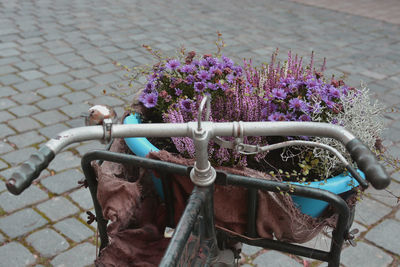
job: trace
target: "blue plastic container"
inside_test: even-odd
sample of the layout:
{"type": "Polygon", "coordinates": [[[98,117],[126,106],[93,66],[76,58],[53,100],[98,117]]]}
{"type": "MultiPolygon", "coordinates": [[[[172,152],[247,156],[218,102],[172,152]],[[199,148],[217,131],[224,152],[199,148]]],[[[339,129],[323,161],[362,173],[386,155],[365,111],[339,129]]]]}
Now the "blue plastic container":
{"type": "MultiPolygon", "coordinates": [[[[359,185],[355,179],[345,173],[329,179],[325,182],[320,182],[302,183],[292,182],[292,184],[299,185],[303,185],[315,188],[326,190],[336,194],[340,194],[350,190],[359,185]]],[[[317,218],[329,205],[327,202],[309,198],[297,196],[291,196],[296,206],[304,213],[317,218]]],[[[146,138],[124,138],[127,145],[134,154],[138,156],[145,157],[150,151],[160,151],[156,147],[149,142],[146,138]]],[[[136,114],[131,114],[124,119],[124,124],[136,124],[140,123],[140,117],[136,114]]],[[[164,195],[161,180],[153,176],[152,178],[156,189],[161,198],[164,199],[164,195]]],[[[358,170],[358,171],[364,179],[364,174],[358,170]]]]}
{"type": "MultiPolygon", "coordinates": [[[[148,139],[142,137],[138,137],[136,138],[126,138],[124,139],[127,145],[132,152],[136,155],[140,157],[146,157],[148,153],[155,151],[154,152],[160,151],[156,147],[149,142],[148,139]]],[[[160,179],[152,175],[152,179],[155,186],[155,188],[160,197],[164,200],[164,194],[162,186],[162,183],[160,179]]],[[[124,124],[136,124],[140,123],[140,117],[136,114],[131,114],[124,119],[124,124]]]]}

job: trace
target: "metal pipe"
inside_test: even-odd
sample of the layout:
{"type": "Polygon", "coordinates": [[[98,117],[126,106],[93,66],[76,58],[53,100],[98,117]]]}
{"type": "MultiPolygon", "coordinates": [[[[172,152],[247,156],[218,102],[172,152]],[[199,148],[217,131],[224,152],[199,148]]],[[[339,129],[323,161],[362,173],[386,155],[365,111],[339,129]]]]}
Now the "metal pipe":
{"type": "Polygon", "coordinates": [[[188,202],[176,228],[174,234],[164,255],[159,265],[160,266],[177,266],[177,265],[185,247],[187,241],[194,226],[196,222],[201,209],[206,199],[207,191],[203,188],[195,187],[190,196],[188,202]]]}
{"type": "Polygon", "coordinates": [[[258,190],[253,188],[249,188],[248,190],[248,194],[247,199],[248,203],[247,228],[247,236],[251,237],[253,238],[257,236],[256,227],[256,219],[257,207],[258,197],[257,192],[258,190]]]}
{"type": "MultiPolygon", "coordinates": [[[[222,123],[206,122],[202,122],[202,131],[207,131],[206,138],[212,138],[216,136],[231,136],[238,137],[242,132],[244,136],[320,136],[333,138],[340,141],[345,145],[355,138],[350,132],[339,126],[330,124],[313,122],[241,122],[239,131],[237,128],[237,122],[222,123]]],[[[126,125],[120,125],[116,124],[112,126],[111,134],[111,138],[141,137],[194,137],[198,125],[195,121],[186,123],[164,124],[162,123],[126,125]]],[[[62,149],[70,144],[95,139],[102,140],[105,136],[104,130],[102,126],[88,126],[86,127],[81,127],[68,130],[61,133],[56,137],[48,141],[46,145],[56,154],[62,149]]]]}

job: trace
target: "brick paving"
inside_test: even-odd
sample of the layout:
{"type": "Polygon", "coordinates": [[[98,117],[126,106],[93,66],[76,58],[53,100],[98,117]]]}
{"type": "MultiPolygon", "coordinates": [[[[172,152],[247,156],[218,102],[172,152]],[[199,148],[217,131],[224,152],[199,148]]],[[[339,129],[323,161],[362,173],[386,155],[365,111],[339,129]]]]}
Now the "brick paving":
{"type": "MultiPolygon", "coordinates": [[[[40,1],[0,1],[0,266],[51,265],[81,266],[90,265],[95,257],[94,227],[85,225],[83,213],[92,207],[87,191],[78,188],[77,183],[83,176],[79,168],[79,157],[88,150],[103,146],[92,142],[72,145],[56,159],[35,185],[17,198],[6,192],[4,182],[18,164],[47,140],[62,130],[84,125],[79,116],[93,103],[107,103],[116,107],[120,114],[123,105],[130,101],[135,91],[127,91],[124,101],[116,96],[103,94],[103,89],[112,94],[125,73],[111,65],[116,60],[131,67],[152,61],[141,45],[145,43],[170,55],[182,44],[189,49],[204,53],[215,52],[216,30],[222,32],[227,46],[223,53],[237,60],[252,57],[256,63],[268,61],[272,51],[279,47],[283,58],[289,49],[305,57],[314,49],[318,63],[325,56],[328,61],[328,72],[337,76],[345,75],[351,86],[359,86],[360,80],[367,83],[374,97],[396,111],[385,115],[386,126],[385,142],[394,156],[400,157],[400,44],[399,7],[396,1],[313,1],[309,0],[283,1],[262,0],[182,1],[175,0],[157,1],[122,0],[40,1]]],[[[400,254],[397,234],[400,230],[400,215],[397,200],[388,192],[371,190],[358,206],[354,226],[360,229],[359,247],[345,247],[342,259],[342,266],[397,266],[400,262],[400,254]]],[[[303,259],[246,246],[244,264],[252,265],[301,266],[303,259]]],[[[307,244],[313,247],[329,247],[329,237],[322,235],[307,244]]],[[[400,174],[395,174],[389,190],[400,196],[400,174]]],[[[317,267],[320,262],[305,259],[317,267]]]]}

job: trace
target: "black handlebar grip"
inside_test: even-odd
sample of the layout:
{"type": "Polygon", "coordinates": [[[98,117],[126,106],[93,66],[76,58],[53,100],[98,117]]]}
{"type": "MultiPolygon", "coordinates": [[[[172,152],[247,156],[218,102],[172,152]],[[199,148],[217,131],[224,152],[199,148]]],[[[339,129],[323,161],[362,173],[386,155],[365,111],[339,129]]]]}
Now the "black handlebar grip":
{"type": "Polygon", "coordinates": [[[372,184],[374,188],[379,189],[383,189],[387,187],[390,183],[391,179],[387,173],[385,169],[377,160],[375,156],[359,139],[354,139],[348,143],[347,142],[346,148],[349,152],[352,158],[357,164],[360,169],[365,175],[367,180],[372,184]]]}
{"type": "Polygon", "coordinates": [[[11,178],[7,181],[6,185],[8,190],[14,195],[18,195],[28,187],[30,186],[34,179],[35,179],[40,175],[41,171],[45,169],[49,164],[54,157],[54,152],[48,148],[49,147],[44,146],[30,156],[30,158],[20,166],[19,170],[12,174],[11,178]]]}

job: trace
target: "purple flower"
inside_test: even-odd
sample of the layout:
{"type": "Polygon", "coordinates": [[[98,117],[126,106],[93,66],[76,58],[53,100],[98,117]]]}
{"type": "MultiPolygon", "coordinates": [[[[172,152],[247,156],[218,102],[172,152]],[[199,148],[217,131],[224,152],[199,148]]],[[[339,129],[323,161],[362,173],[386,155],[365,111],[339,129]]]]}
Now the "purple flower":
{"type": "Polygon", "coordinates": [[[194,65],[190,64],[189,65],[185,65],[180,68],[180,71],[184,73],[190,73],[194,72],[195,68],[194,65]]]}
{"type": "Polygon", "coordinates": [[[229,83],[233,83],[235,78],[235,77],[232,72],[231,74],[227,75],[226,78],[229,83]]]}
{"type": "Polygon", "coordinates": [[[180,96],[182,94],[182,90],[178,88],[175,88],[175,94],[176,96],[180,96]]]}
{"type": "Polygon", "coordinates": [[[301,121],[311,121],[311,120],[310,116],[309,116],[305,114],[304,114],[300,116],[299,119],[301,121]]]}
{"type": "Polygon", "coordinates": [[[328,90],[329,94],[329,96],[336,98],[340,98],[340,91],[336,88],[332,86],[330,86],[328,90]]]}
{"type": "Polygon", "coordinates": [[[286,118],[284,114],[280,112],[274,112],[274,113],[268,116],[268,121],[286,121],[286,118]]]}
{"type": "Polygon", "coordinates": [[[233,67],[234,63],[230,58],[223,56],[222,55],[222,60],[224,64],[223,67],[224,68],[228,67],[229,68],[233,67]]]}
{"type": "Polygon", "coordinates": [[[196,92],[201,92],[205,90],[206,88],[206,84],[203,82],[195,82],[194,84],[194,88],[196,92]]]}
{"type": "Polygon", "coordinates": [[[294,110],[297,111],[305,110],[307,106],[306,105],[303,101],[298,98],[294,98],[289,101],[289,107],[294,110]]]}
{"type": "Polygon", "coordinates": [[[209,68],[210,66],[208,61],[206,60],[208,59],[201,59],[199,63],[199,65],[205,68],[209,68]]]}
{"type": "Polygon", "coordinates": [[[180,65],[180,64],[179,60],[173,59],[172,59],[168,61],[166,65],[167,68],[172,70],[176,70],[180,65]]]}
{"type": "Polygon", "coordinates": [[[185,111],[188,112],[192,112],[192,105],[193,101],[189,99],[185,99],[180,101],[180,108],[185,111]]]}
{"type": "Polygon", "coordinates": [[[333,109],[335,104],[334,102],[329,100],[326,100],[324,101],[327,107],[331,109],[333,109]]]}
{"type": "Polygon", "coordinates": [[[148,74],[147,80],[150,82],[152,82],[158,78],[158,74],[159,73],[155,72],[153,73],[149,75],[148,74]]]}
{"type": "Polygon", "coordinates": [[[211,57],[207,57],[206,59],[208,62],[210,67],[217,65],[218,61],[218,59],[216,58],[211,57]]]}
{"type": "Polygon", "coordinates": [[[144,88],[144,93],[148,94],[152,93],[155,89],[155,87],[154,83],[150,82],[148,84],[147,82],[145,89],[144,88]]]}
{"type": "Polygon", "coordinates": [[[207,86],[208,88],[214,91],[218,89],[217,85],[215,83],[209,82],[208,81],[207,86]]]}
{"type": "Polygon", "coordinates": [[[274,98],[278,99],[282,99],[286,98],[287,94],[286,93],[283,89],[274,88],[272,91],[272,94],[274,98]]]}
{"type": "Polygon", "coordinates": [[[142,102],[146,108],[151,108],[156,106],[157,104],[158,99],[158,95],[155,93],[151,93],[149,94],[145,94],[143,97],[142,102]]]}
{"type": "Polygon", "coordinates": [[[192,75],[188,75],[184,81],[186,84],[193,84],[195,81],[195,77],[192,75]]]}
{"type": "Polygon", "coordinates": [[[198,79],[203,80],[201,81],[206,81],[211,79],[211,75],[208,71],[204,70],[200,70],[197,75],[198,79]]]}

